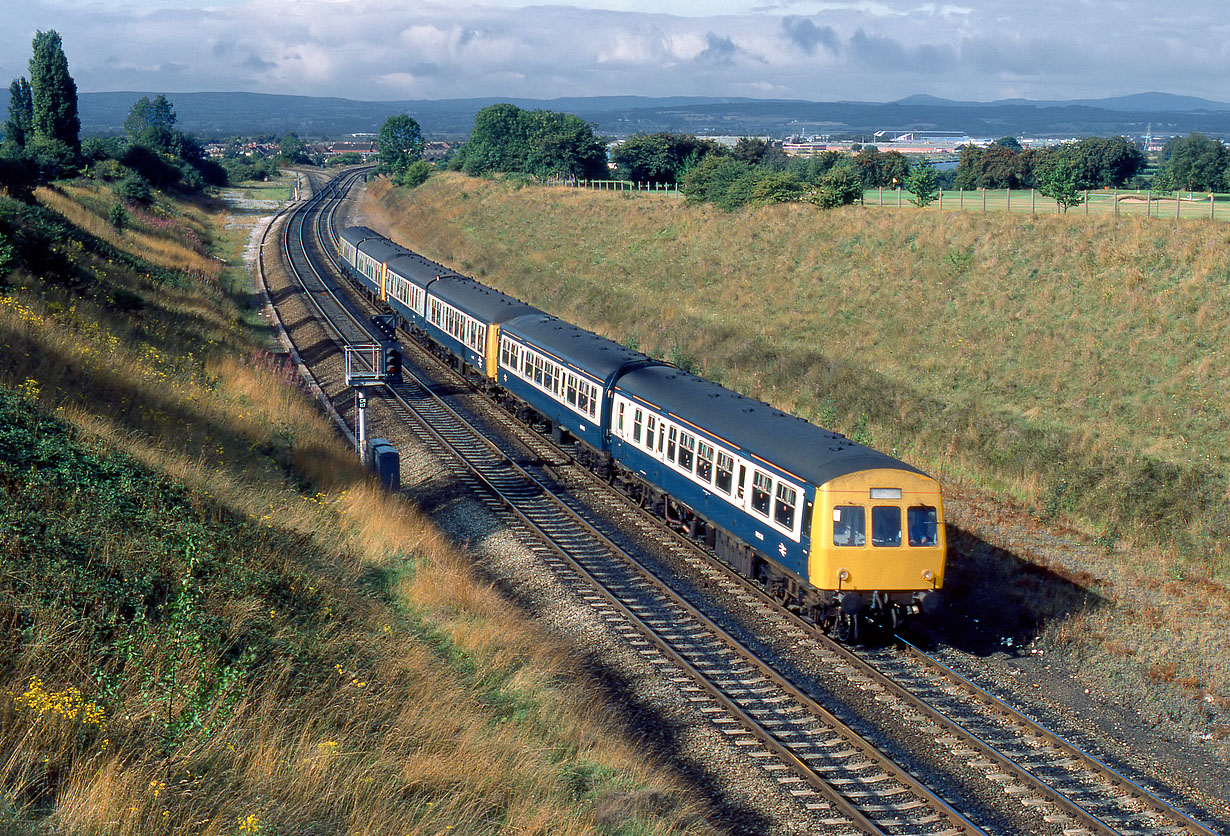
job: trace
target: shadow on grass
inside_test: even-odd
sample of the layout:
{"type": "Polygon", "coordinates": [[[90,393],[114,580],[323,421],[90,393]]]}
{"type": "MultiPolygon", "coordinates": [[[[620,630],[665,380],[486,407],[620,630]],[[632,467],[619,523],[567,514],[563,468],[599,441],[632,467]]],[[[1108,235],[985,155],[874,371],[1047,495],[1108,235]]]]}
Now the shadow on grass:
{"type": "Polygon", "coordinates": [[[917,631],[917,635],[931,643],[942,642],[979,657],[1000,653],[1015,655],[1030,644],[1050,624],[1075,614],[1100,608],[1106,601],[1097,591],[1098,581],[1093,575],[1064,572],[1042,566],[950,524],[948,535],[949,551],[944,585],[945,605],[943,612],[917,631]]]}

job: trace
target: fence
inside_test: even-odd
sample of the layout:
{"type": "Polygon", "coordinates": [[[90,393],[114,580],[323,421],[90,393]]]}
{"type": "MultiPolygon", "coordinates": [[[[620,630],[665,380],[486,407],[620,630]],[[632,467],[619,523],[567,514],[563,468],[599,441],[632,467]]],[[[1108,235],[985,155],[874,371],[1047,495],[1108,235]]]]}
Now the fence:
{"type": "Polygon", "coordinates": [[[641,192],[680,195],[678,183],[658,183],[623,180],[585,180],[570,178],[551,177],[545,182],[549,186],[558,186],[606,191],[641,192]]]}
{"type": "MultiPolygon", "coordinates": [[[[1167,218],[1206,218],[1230,220],[1230,194],[1196,193],[1178,193],[1160,196],[1146,190],[1107,190],[1085,191],[1082,203],[1069,208],[1068,214],[1127,216],[1167,218]]],[[[1057,214],[1063,210],[1053,199],[1040,195],[1036,189],[1022,190],[942,190],[935,204],[939,209],[989,212],[996,211],[1037,214],[1057,214]]],[[[912,194],[902,189],[890,190],[880,188],[864,192],[863,204],[874,206],[912,206],[912,194]]]]}

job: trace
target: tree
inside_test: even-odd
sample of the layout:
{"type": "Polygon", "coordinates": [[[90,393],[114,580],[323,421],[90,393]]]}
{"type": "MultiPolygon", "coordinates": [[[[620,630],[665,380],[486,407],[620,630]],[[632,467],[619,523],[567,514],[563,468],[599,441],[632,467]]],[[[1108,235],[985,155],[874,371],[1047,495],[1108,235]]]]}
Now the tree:
{"type": "Polygon", "coordinates": [[[691,135],[661,132],[650,135],[631,136],[612,151],[612,158],[622,176],[635,181],[649,181],[663,183],[678,183],[708,156],[724,154],[716,142],[691,135]]]}
{"type": "Polygon", "coordinates": [[[9,120],[5,123],[4,142],[18,149],[24,149],[33,132],[33,109],[31,87],[27,79],[22,78],[13,80],[10,86],[9,120]]]}
{"type": "Polygon", "coordinates": [[[68,62],[62,48],[60,35],[52,29],[46,32],[38,31],[33,41],[33,54],[29,62],[33,134],[36,142],[61,145],[75,154],[80,149],[77,86],[68,71],[68,62]]]}
{"type": "Polygon", "coordinates": [[[930,161],[920,160],[912,166],[905,180],[906,187],[913,195],[911,202],[920,207],[925,207],[938,198],[938,173],[930,161]]]}
{"type": "Polygon", "coordinates": [[[739,138],[731,151],[730,156],[737,160],[752,164],[759,164],[764,158],[768,145],[764,140],[758,138],[745,136],[739,138]]]}
{"type": "Polygon", "coordinates": [[[1065,159],[1075,174],[1077,189],[1094,189],[1106,187],[1122,187],[1145,166],[1145,156],[1139,149],[1120,136],[1115,138],[1091,137],[1083,139],[1076,143],[1062,147],[1056,153],[1065,159]]]}
{"type": "Polygon", "coordinates": [[[405,114],[388,117],[381,128],[377,142],[378,156],[381,172],[400,175],[412,163],[421,159],[425,143],[422,136],[420,127],[416,120],[405,114]]]}
{"type": "Polygon", "coordinates": [[[1006,148],[1014,152],[1020,152],[1024,149],[1020,142],[1013,136],[1005,136],[993,142],[992,145],[997,147],[1006,148]]]}
{"type": "Polygon", "coordinates": [[[1054,154],[1044,165],[1040,166],[1038,173],[1038,189],[1040,193],[1055,200],[1065,215],[1071,206],[1078,205],[1085,200],[1080,185],[1080,173],[1067,157],[1061,154],[1054,154]]]}
{"type": "Polygon", "coordinates": [[[544,110],[527,111],[505,102],[481,109],[475,116],[475,127],[469,139],[452,162],[452,166],[474,176],[498,172],[527,174],[540,178],[552,177],[595,178],[606,176],[608,170],[605,145],[593,132],[594,126],[574,115],[544,110]]]}
{"type": "Polygon", "coordinates": [[[1208,138],[1199,133],[1192,133],[1185,137],[1175,137],[1167,142],[1160,155],[1158,181],[1160,186],[1173,190],[1202,191],[1213,191],[1224,187],[1227,169],[1230,162],[1230,151],[1219,141],[1208,138]]]}
{"type": "Polygon", "coordinates": [[[307,152],[307,144],[293,132],[281,138],[279,145],[279,157],[288,164],[311,164],[311,159],[307,152]]]}
{"type": "Polygon", "coordinates": [[[133,105],[124,123],[125,132],[131,141],[137,142],[150,128],[160,128],[169,131],[174,127],[177,117],[171,104],[162,93],[153,100],[143,96],[133,105]]]}

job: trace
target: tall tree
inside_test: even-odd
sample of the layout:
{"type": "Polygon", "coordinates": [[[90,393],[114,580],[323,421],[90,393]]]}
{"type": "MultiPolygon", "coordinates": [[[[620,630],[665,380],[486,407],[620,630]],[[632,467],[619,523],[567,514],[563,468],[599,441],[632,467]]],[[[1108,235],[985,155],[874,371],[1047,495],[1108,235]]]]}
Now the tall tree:
{"type": "Polygon", "coordinates": [[[31,94],[31,86],[26,78],[15,79],[10,86],[10,99],[8,120],[5,124],[4,140],[19,148],[24,148],[32,135],[33,123],[33,108],[31,94]]]}
{"type": "Polygon", "coordinates": [[[381,170],[387,173],[398,174],[403,172],[413,163],[421,159],[425,145],[419,123],[408,115],[402,114],[389,117],[382,126],[377,141],[378,156],[381,170]]]}
{"type": "Polygon", "coordinates": [[[605,145],[593,134],[593,125],[574,115],[544,110],[527,111],[508,103],[499,103],[482,109],[476,114],[474,130],[453,164],[468,174],[479,175],[497,172],[529,174],[538,177],[556,176],[594,178],[604,176],[607,171],[605,145]]]}
{"type": "Polygon", "coordinates": [[[68,62],[62,48],[60,35],[54,29],[46,32],[38,31],[33,40],[33,54],[30,60],[30,84],[32,95],[32,124],[35,141],[58,143],[75,153],[80,149],[80,126],[76,85],[68,70],[68,62]]]}
{"type": "Polygon", "coordinates": [[[177,117],[171,104],[163,94],[159,94],[152,102],[148,97],[143,96],[133,105],[124,123],[125,132],[131,140],[138,141],[148,129],[157,128],[171,130],[176,122],[177,117]]]}

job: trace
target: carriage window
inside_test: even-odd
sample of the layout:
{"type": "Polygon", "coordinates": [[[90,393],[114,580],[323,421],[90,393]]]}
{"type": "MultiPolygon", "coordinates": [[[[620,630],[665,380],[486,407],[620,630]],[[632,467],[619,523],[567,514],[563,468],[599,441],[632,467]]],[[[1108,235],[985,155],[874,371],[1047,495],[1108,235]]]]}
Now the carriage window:
{"type": "Polygon", "coordinates": [[[899,547],[901,543],[901,508],[894,506],[874,506],[872,510],[872,546],[893,547],[899,547]]]}
{"type": "Polygon", "coordinates": [[[680,437],[680,445],[678,461],[679,466],[686,471],[692,471],[693,457],[695,445],[695,437],[685,432],[681,432],[680,437]]]}
{"type": "Polygon", "coordinates": [[[617,426],[617,430],[621,435],[624,430],[624,423],[625,403],[621,402],[618,407],[617,426]]]}
{"type": "Polygon", "coordinates": [[[641,440],[642,434],[643,410],[639,408],[637,408],[634,413],[633,424],[633,441],[639,444],[641,440]]]}
{"type": "Polygon", "coordinates": [[[669,428],[669,432],[667,446],[667,459],[673,462],[675,460],[676,452],[677,429],[673,426],[669,428]]]}
{"type": "Polygon", "coordinates": [[[577,378],[573,375],[569,374],[567,380],[567,395],[568,403],[575,406],[577,403],[577,378]]]}
{"type": "Polygon", "coordinates": [[[772,486],[772,477],[758,470],[754,470],[751,505],[753,510],[768,518],[772,486]]]}
{"type": "Polygon", "coordinates": [[[647,416],[646,435],[646,445],[652,453],[654,446],[657,421],[656,416],[651,413],[647,416]]]}
{"type": "Polygon", "coordinates": [[[860,506],[835,506],[833,510],[833,545],[838,546],[861,546],[865,544],[865,509],[860,506]]]}
{"type": "Polygon", "coordinates": [[[730,494],[732,489],[734,460],[731,456],[724,452],[718,450],[717,459],[717,465],[716,486],[726,494],[730,494]]]}
{"type": "Polygon", "coordinates": [[[700,441],[698,445],[696,475],[706,483],[712,482],[713,447],[705,442],[700,441]]]}
{"type": "Polygon", "coordinates": [[[912,506],[907,509],[908,539],[910,546],[934,546],[938,545],[937,532],[938,525],[937,518],[937,508],[928,506],[912,506]]]}
{"type": "Polygon", "coordinates": [[[797,501],[797,490],[783,483],[779,483],[777,487],[774,516],[777,523],[785,528],[793,530],[794,525],[795,509],[797,501]]]}

